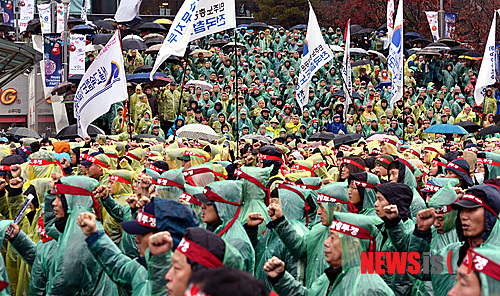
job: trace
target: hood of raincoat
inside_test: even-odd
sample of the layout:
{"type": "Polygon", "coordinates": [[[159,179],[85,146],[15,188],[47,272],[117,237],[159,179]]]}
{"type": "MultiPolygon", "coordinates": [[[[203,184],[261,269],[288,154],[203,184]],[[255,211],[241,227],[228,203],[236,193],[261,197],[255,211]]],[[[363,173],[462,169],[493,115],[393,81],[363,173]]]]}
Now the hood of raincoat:
{"type": "Polygon", "coordinates": [[[437,193],[435,193],[429,201],[429,206],[435,209],[437,213],[443,213],[444,215],[443,227],[445,232],[447,232],[455,228],[455,226],[457,215],[457,210],[448,211],[448,206],[454,203],[457,199],[457,194],[453,188],[457,184],[450,181],[455,179],[447,179],[451,180],[443,186],[437,193]]]}
{"type": "MultiPolygon", "coordinates": [[[[226,181],[220,181],[214,182],[206,186],[206,187],[226,200],[230,202],[241,203],[243,182],[241,181],[228,180],[226,181]]],[[[232,220],[235,216],[237,211],[240,206],[235,205],[221,202],[215,202],[212,202],[223,225],[227,223],[232,220]]]]}
{"type": "Polygon", "coordinates": [[[50,164],[45,165],[41,165],[29,164],[26,173],[29,181],[39,178],[49,178],[52,172],[57,172],[62,174],[62,169],[57,165],[57,161],[52,153],[44,150],[39,151],[34,153],[30,155],[30,160],[43,160],[53,162],[50,164]]]}
{"type": "Polygon", "coordinates": [[[341,212],[349,212],[348,205],[349,200],[348,191],[348,185],[347,181],[341,182],[331,183],[321,187],[318,193],[324,194],[330,196],[343,202],[344,203],[336,202],[319,202],[327,212],[327,217],[329,225],[332,223],[334,211],[341,212]]]}
{"type": "MultiPolygon", "coordinates": [[[[485,171],[485,175],[484,179],[486,180],[490,178],[495,178],[500,175],[500,166],[493,164],[484,163],[485,171]]],[[[482,153],[478,153],[478,159],[482,158],[498,162],[500,162],[500,155],[496,153],[490,152],[480,152],[482,153]]]]}
{"type": "MultiPolygon", "coordinates": [[[[283,215],[289,220],[297,220],[302,222],[306,222],[305,205],[305,201],[296,193],[290,190],[283,188],[278,187],[279,202],[283,212],[283,215]]],[[[303,189],[296,186],[286,184],[301,193],[306,201],[311,191],[307,189],[303,189]]]]}
{"type": "MultiPolygon", "coordinates": [[[[499,250],[497,245],[483,245],[478,248],[474,248],[472,253],[474,265],[473,263],[472,266],[473,270],[476,271],[479,276],[480,281],[481,285],[481,295],[491,295],[495,293],[500,290],[500,279],[498,275],[498,269],[500,265],[500,256],[498,250],[499,250]]],[[[463,264],[469,267],[469,259],[465,257],[463,264]]]]}
{"type": "MultiPolygon", "coordinates": [[[[360,197],[362,200],[362,208],[361,210],[358,205],[358,211],[375,208],[374,204],[376,200],[376,193],[374,189],[365,188],[358,186],[358,190],[360,197]]],[[[380,183],[379,178],[375,175],[371,173],[364,172],[349,174],[349,184],[353,180],[363,181],[376,186],[380,183]]]]}
{"type": "MultiPolygon", "coordinates": [[[[157,186],[156,191],[158,194],[159,198],[170,199],[178,202],[180,197],[184,191],[184,189],[173,186],[157,186]]],[[[178,169],[172,169],[168,171],[161,174],[160,177],[177,183],[183,186],[185,185],[185,181],[184,177],[182,173],[183,167],[178,169]]]]}
{"type": "Polygon", "coordinates": [[[407,185],[403,184],[390,182],[391,183],[387,183],[381,184],[375,187],[375,191],[380,192],[391,205],[396,205],[398,209],[399,214],[399,218],[405,222],[410,216],[410,205],[412,201],[413,197],[413,192],[411,188],[407,185]]]}
{"type": "Polygon", "coordinates": [[[125,196],[129,197],[128,196],[132,194],[133,194],[133,181],[135,174],[135,172],[129,170],[119,169],[121,170],[117,170],[113,171],[110,178],[114,178],[111,176],[116,176],[120,178],[123,178],[124,180],[115,181],[113,185],[114,192],[113,197],[115,198],[125,196]],[[128,181],[130,183],[122,182],[124,181],[128,181]]]}

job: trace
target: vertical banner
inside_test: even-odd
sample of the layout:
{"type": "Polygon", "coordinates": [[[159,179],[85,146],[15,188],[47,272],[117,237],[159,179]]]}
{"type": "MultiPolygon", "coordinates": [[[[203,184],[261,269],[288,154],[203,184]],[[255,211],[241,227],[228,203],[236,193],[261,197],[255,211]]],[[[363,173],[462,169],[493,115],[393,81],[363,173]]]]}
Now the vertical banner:
{"type": "Polygon", "coordinates": [[[496,45],[495,52],[495,74],[497,82],[499,82],[500,84],[500,44],[497,43],[496,45]]]}
{"type": "MultiPolygon", "coordinates": [[[[344,81],[343,87],[345,99],[344,106],[344,120],[347,119],[347,115],[349,107],[352,102],[352,80],[351,75],[350,52],[350,46],[345,46],[342,70],[342,77],[344,81]]],[[[347,25],[345,36],[345,41],[344,39],[345,44],[350,44],[350,20],[349,18],[347,25]]]]}
{"type": "Polygon", "coordinates": [[[29,108],[28,119],[28,128],[35,130],[37,129],[36,108],[36,79],[38,66],[35,65],[33,71],[31,71],[28,77],[29,81],[29,93],[28,104],[29,108]]]}
{"type": "Polygon", "coordinates": [[[1,0],[1,5],[3,14],[4,22],[9,24],[13,26],[15,25],[14,22],[14,18],[13,1],[9,0],[1,0]]]}
{"type": "Polygon", "coordinates": [[[477,79],[474,91],[474,95],[475,101],[477,105],[481,105],[483,102],[485,94],[487,87],[495,83],[496,79],[495,78],[496,67],[495,60],[495,42],[497,18],[497,11],[495,11],[493,20],[491,26],[484,52],[483,58],[477,79]]]}
{"type": "Polygon", "coordinates": [[[434,12],[430,11],[429,12],[425,12],[433,38],[434,43],[440,39],[439,33],[439,29],[438,20],[439,19],[438,12],[434,12]]]}
{"type": "Polygon", "coordinates": [[[456,18],[456,14],[454,13],[445,13],[445,34],[444,38],[453,39],[455,38],[456,18]]]}
{"type": "Polygon", "coordinates": [[[47,34],[51,33],[51,13],[50,4],[38,4],[37,7],[38,9],[41,26],[41,30],[42,34],[47,34]]]}
{"type": "Polygon", "coordinates": [[[28,22],[34,19],[34,11],[35,1],[33,0],[21,0],[20,5],[20,16],[19,27],[20,33],[24,32],[27,28],[28,22]]]}
{"type": "Polygon", "coordinates": [[[48,34],[44,36],[44,44],[45,80],[46,87],[50,88],[55,86],[62,82],[62,37],[58,34],[48,34]]]}
{"type": "Polygon", "coordinates": [[[70,54],[69,61],[70,59],[69,66],[69,76],[77,74],[85,74],[85,50],[86,40],[85,35],[77,34],[71,34],[70,39],[70,45],[69,50],[70,54]]]}
{"type": "MultiPolygon", "coordinates": [[[[62,33],[64,30],[64,6],[65,5],[57,3],[57,12],[56,16],[57,22],[57,33],[62,33]]],[[[71,4],[72,3],[68,4],[68,14],[70,9],[71,4]]]]}
{"type": "Polygon", "coordinates": [[[392,38],[393,31],[394,29],[394,21],[393,17],[394,13],[394,0],[388,0],[387,5],[387,36],[389,40],[392,38]]]}
{"type": "Polygon", "coordinates": [[[81,19],[85,21],[87,24],[88,18],[87,20],[87,16],[88,4],[87,6],[88,1],[91,1],[89,0],[83,0],[82,4],[81,15],[81,19]]]}
{"type": "Polygon", "coordinates": [[[392,111],[396,102],[403,97],[403,86],[404,64],[403,41],[404,43],[403,20],[403,0],[399,0],[398,8],[395,23],[395,28],[393,34],[389,51],[388,62],[388,66],[389,70],[392,74],[392,82],[391,97],[389,105],[392,111]]]}

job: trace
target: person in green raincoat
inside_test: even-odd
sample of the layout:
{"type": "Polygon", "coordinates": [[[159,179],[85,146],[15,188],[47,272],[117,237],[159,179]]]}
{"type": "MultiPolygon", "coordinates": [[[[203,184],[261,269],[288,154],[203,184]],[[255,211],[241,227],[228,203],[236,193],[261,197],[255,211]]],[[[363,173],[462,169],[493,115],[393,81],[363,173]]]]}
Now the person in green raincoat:
{"type": "Polygon", "coordinates": [[[245,231],[241,223],[238,219],[241,209],[242,190],[243,182],[239,181],[228,180],[226,181],[218,181],[205,186],[203,193],[195,194],[194,197],[199,200],[202,204],[203,221],[204,223],[202,227],[213,232],[239,251],[244,260],[243,270],[253,274],[255,267],[255,253],[252,244],[245,231]]]}
{"type": "MultiPolygon", "coordinates": [[[[446,259],[451,254],[450,260],[443,260],[443,272],[439,274],[430,274],[433,286],[435,296],[447,295],[448,291],[456,284],[457,270],[464,259],[467,255],[468,250],[472,252],[482,245],[500,245],[500,223],[497,217],[500,211],[500,192],[495,187],[488,185],[477,185],[468,189],[466,194],[461,197],[459,201],[453,202],[451,205],[445,205],[446,209],[449,206],[451,210],[457,210],[457,217],[455,227],[459,241],[450,243],[432,252],[432,255],[439,255],[446,259]],[[465,229],[464,224],[468,226],[465,229]]],[[[410,252],[427,252],[432,246],[432,241],[436,242],[433,237],[434,235],[431,228],[436,222],[438,218],[435,207],[419,211],[417,218],[417,226],[412,236],[408,250],[410,252]]],[[[447,204],[440,202],[435,205],[447,204]]],[[[437,211],[441,214],[442,207],[437,211]]]]}
{"type": "MultiPolygon", "coordinates": [[[[0,257],[0,281],[9,282],[9,280],[5,264],[3,257],[0,257]]],[[[4,233],[9,226],[11,225],[12,221],[13,220],[4,220],[0,221],[0,233],[4,233]]],[[[10,282],[4,289],[0,291],[0,296],[9,296],[11,295],[11,291],[10,282]]],[[[3,244],[4,237],[3,234],[0,238],[0,243],[3,244]]]]}
{"type": "Polygon", "coordinates": [[[375,208],[374,204],[376,200],[374,188],[380,183],[379,178],[375,175],[371,173],[363,172],[349,174],[348,180],[349,184],[348,190],[349,200],[356,208],[358,213],[360,214],[372,216],[375,215],[375,208]]]}
{"type": "Polygon", "coordinates": [[[322,187],[319,191],[317,199],[318,205],[317,213],[322,222],[313,226],[310,232],[305,235],[301,235],[297,231],[286,218],[281,220],[274,229],[287,249],[289,249],[293,256],[297,259],[306,260],[305,281],[305,287],[310,288],[313,283],[324,271],[328,267],[328,263],[322,257],[326,247],[322,244],[329,234],[329,227],[333,219],[333,211],[352,212],[357,212],[354,206],[349,201],[346,182],[339,182],[337,183],[332,183],[322,187]]]}
{"type": "Polygon", "coordinates": [[[272,196],[268,212],[271,221],[267,225],[268,229],[260,239],[257,238],[258,232],[258,225],[263,222],[264,218],[258,213],[249,213],[247,222],[246,229],[256,251],[256,277],[264,282],[267,288],[271,290],[272,286],[263,270],[263,266],[268,260],[274,256],[278,256],[287,262],[286,271],[301,282],[304,280],[304,266],[305,262],[296,257],[293,257],[291,253],[282,242],[274,230],[278,224],[287,219],[290,227],[301,237],[305,236],[309,231],[306,226],[306,222],[309,218],[305,210],[309,207],[306,200],[310,193],[308,189],[301,189],[293,185],[281,184],[277,184],[278,198],[272,196]]]}
{"type": "Polygon", "coordinates": [[[285,263],[277,257],[269,259],[264,268],[278,294],[283,295],[325,295],[329,296],[338,295],[395,295],[382,279],[377,274],[361,274],[361,252],[375,251],[376,247],[373,241],[378,230],[376,226],[383,222],[379,217],[359,215],[351,213],[334,212],[328,236],[324,242],[326,262],[330,265],[320,277],[316,279],[310,288],[304,287],[289,274],[285,270],[285,263]],[[360,238],[360,233],[365,234],[370,239],[360,238]]]}

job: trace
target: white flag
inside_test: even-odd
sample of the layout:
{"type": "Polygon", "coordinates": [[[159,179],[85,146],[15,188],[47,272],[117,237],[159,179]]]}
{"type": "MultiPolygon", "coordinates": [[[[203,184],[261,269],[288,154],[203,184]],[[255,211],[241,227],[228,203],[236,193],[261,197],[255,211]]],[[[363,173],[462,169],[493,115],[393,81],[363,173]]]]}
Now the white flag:
{"type": "Polygon", "coordinates": [[[309,17],[306,38],[304,44],[304,48],[299,73],[299,79],[297,87],[297,93],[296,100],[302,111],[304,106],[308,106],[309,90],[309,83],[312,75],[331,59],[333,58],[333,53],[328,45],[324,41],[315,13],[310,3],[309,4],[309,17]]]}
{"type": "Polygon", "coordinates": [[[347,119],[347,115],[348,109],[352,101],[352,84],[351,75],[350,52],[350,20],[349,18],[347,25],[345,44],[342,72],[342,77],[344,81],[343,88],[345,97],[344,108],[344,119],[347,119]]]}
{"type": "Polygon", "coordinates": [[[396,102],[403,97],[403,76],[404,66],[403,43],[403,0],[400,0],[398,7],[393,35],[391,41],[388,60],[388,67],[392,74],[392,86],[390,103],[389,105],[392,109],[395,102],[396,102]]]}
{"type": "Polygon", "coordinates": [[[121,0],[121,1],[117,10],[115,14],[114,18],[116,22],[128,22],[132,20],[138,15],[140,7],[142,0],[121,0]]]}
{"type": "Polygon", "coordinates": [[[80,18],[85,21],[86,24],[88,20],[87,18],[88,2],[89,1],[91,0],[83,0],[82,5],[81,13],[81,17],[80,18]]]}
{"type": "Polygon", "coordinates": [[[478,75],[476,84],[474,92],[474,96],[476,104],[481,105],[484,99],[486,88],[496,82],[495,75],[496,68],[495,65],[495,45],[496,25],[497,11],[495,11],[489,35],[487,41],[482,62],[480,70],[478,75]]]}
{"type": "Polygon", "coordinates": [[[124,62],[120,42],[120,33],[118,29],[111,39],[110,39],[86,72],[82,79],[75,95],[74,105],[75,113],[78,123],[78,134],[83,137],[87,136],[87,129],[90,123],[109,110],[112,104],[125,100],[128,96],[127,92],[124,62]]]}
{"type": "MultiPolygon", "coordinates": [[[[56,14],[57,25],[56,27],[57,33],[62,33],[64,30],[65,19],[64,16],[64,5],[58,3],[57,6],[57,16],[56,14]]],[[[71,3],[69,3],[68,6],[68,19],[69,17],[69,13],[71,5],[71,3]]]]}
{"type": "Polygon", "coordinates": [[[389,39],[389,41],[392,37],[393,32],[394,28],[394,21],[393,17],[394,13],[394,0],[388,0],[387,5],[387,36],[389,39]]]}
{"type": "Polygon", "coordinates": [[[51,13],[50,4],[37,4],[39,15],[41,26],[41,30],[42,34],[46,34],[51,33],[51,13]]]}
{"type": "Polygon", "coordinates": [[[209,0],[187,0],[180,9],[175,18],[158,54],[152,71],[150,76],[151,80],[154,74],[162,63],[171,56],[184,56],[188,44],[192,41],[211,34],[236,27],[235,2],[231,0],[223,0],[219,1],[209,0]]]}
{"type": "Polygon", "coordinates": [[[439,13],[437,12],[429,11],[424,13],[426,13],[426,14],[430,29],[433,37],[433,41],[436,42],[440,39],[439,32],[439,13]]]}

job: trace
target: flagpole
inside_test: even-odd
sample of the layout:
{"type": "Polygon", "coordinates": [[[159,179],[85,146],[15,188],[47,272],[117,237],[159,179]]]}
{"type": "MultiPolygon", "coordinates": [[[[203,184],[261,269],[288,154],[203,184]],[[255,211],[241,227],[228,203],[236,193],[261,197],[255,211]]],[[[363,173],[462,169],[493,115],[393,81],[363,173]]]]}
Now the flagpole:
{"type": "MultiPolygon", "coordinates": [[[[183,95],[184,83],[186,71],[188,65],[187,58],[187,49],[184,56],[185,63],[186,61],[186,66],[183,67],[183,71],[180,86],[181,84],[181,88],[179,101],[178,112],[177,116],[178,118],[181,114],[182,97],[183,95]]],[[[176,122],[174,122],[174,127],[176,124],[176,122]]],[[[174,121],[176,121],[175,119],[174,117],[174,121]]],[[[182,61],[181,64],[182,66],[182,61]]],[[[175,97],[174,98],[175,100],[175,97]]]]}
{"type": "Polygon", "coordinates": [[[235,79],[234,83],[235,101],[235,107],[236,113],[235,111],[236,119],[236,157],[240,156],[239,155],[239,148],[238,150],[239,144],[239,132],[238,111],[238,81],[237,83],[238,75],[238,67],[236,46],[237,38],[237,31],[235,26],[233,37],[234,35],[234,44],[233,49],[235,60],[235,79]]]}

